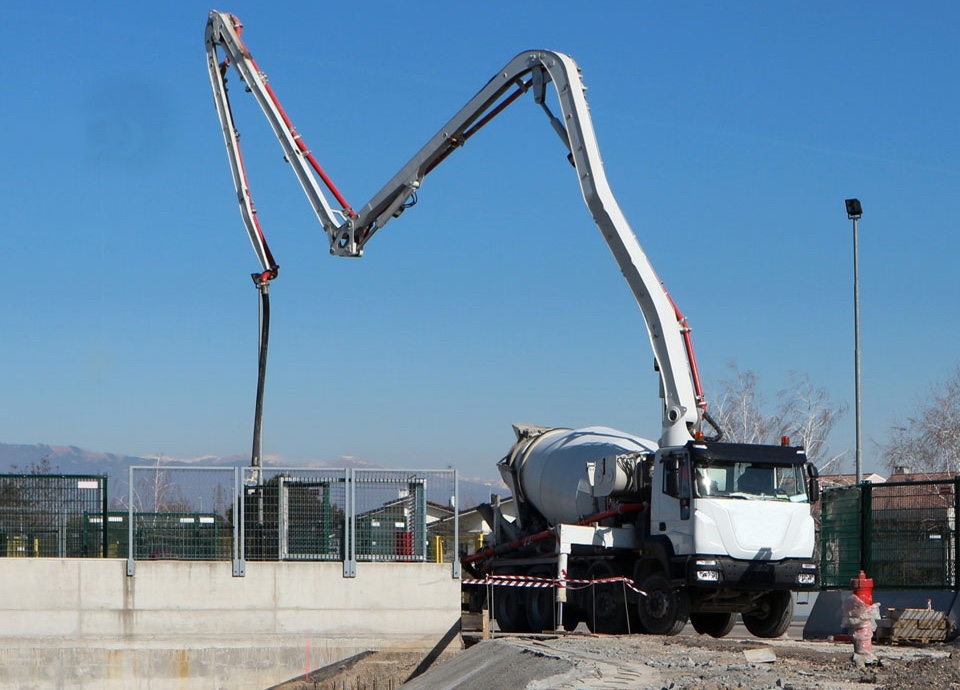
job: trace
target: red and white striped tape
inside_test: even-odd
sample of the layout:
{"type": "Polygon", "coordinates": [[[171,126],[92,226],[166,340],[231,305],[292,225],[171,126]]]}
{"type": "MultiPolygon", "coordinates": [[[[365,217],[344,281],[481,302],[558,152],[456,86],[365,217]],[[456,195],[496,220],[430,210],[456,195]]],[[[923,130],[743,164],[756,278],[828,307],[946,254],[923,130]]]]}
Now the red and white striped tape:
{"type": "Polygon", "coordinates": [[[577,590],[600,584],[607,584],[622,583],[635,592],[645,596],[646,592],[636,587],[631,579],[624,576],[620,576],[591,579],[548,578],[524,575],[496,574],[481,578],[466,578],[461,580],[461,584],[475,586],[503,586],[533,588],[565,588],[573,590],[577,590]]]}

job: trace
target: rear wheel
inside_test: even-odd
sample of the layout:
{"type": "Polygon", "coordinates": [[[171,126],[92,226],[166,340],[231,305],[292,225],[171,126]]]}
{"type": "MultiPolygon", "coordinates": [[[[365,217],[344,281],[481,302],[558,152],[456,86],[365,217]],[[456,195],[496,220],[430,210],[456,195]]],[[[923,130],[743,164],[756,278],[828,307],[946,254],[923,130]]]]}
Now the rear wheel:
{"type": "MultiPolygon", "coordinates": [[[[629,611],[626,603],[624,582],[593,584],[584,600],[586,608],[586,620],[589,630],[594,633],[609,634],[625,634],[629,632],[629,611]]],[[[590,566],[587,576],[588,580],[601,580],[614,577],[618,574],[608,561],[596,561],[590,566]]]]}
{"type": "Polygon", "coordinates": [[[637,610],[642,627],[648,634],[665,635],[676,635],[684,628],[689,618],[689,598],[686,590],[673,588],[667,578],[660,571],[645,576],[638,587],[646,593],[639,597],[637,610]]]}
{"type": "MultiPolygon", "coordinates": [[[[525,592],[525,602],[527,622],[529,630],[533,632],[552,631],[556,629],[555,612],[555,588],[551,586],[532,588],[525,592]]],[[[538,568],[529,571],[531,576],[550,580],[554,577],[549,568],[538,568]]]]}
{"type": "Polygon", "coordinates": [[[494,586],[493,591],[493,600],[494,616],[497,621],[499,629],[504,632],[528,632],[527,616],[525,608],[525,592],[523,588],[510,586],[494,586]]]}
{"type": "Polygon", "coordinates": [[[569,633],[575,631],[582,619],[577,609],[568,604],[563,606],[562,628],[569,633]]]}
{"type": "Polygon", "coordinates": [[[774,591],[764,594],[756,603],[756,609],[741,614],[744,624],[750,633],[759,638],[778,638],[786,632],[793,618],[794,604],[790,591],[774,591]]]}
{"type": "Polygon", "coordinates": [[[690,621],[697,633],[711,636],[715,638],[721,638],[730,633],[734,626],[736,621],[736,613],[708,612],[696,612],[690,614],[690,621]]]}

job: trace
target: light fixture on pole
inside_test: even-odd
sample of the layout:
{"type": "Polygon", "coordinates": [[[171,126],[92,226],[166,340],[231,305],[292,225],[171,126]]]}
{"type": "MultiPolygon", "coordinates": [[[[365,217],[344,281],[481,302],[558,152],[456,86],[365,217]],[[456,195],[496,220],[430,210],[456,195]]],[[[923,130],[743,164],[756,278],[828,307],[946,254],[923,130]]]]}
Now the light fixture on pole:
{"type": "Polygon", "coordinates": [[[860,343],[859,282],[858,251],[858,221],[862,215],[862,207],[860,201],[854,198],[845,200],[847,214],[853,225],[854,297],[855,360],[855,413],[856,435],[856,456],[855,460],[856,484],[859,485],[863,481],[862,470],[862,444],[861,421],[861,366],[860,343]]]}

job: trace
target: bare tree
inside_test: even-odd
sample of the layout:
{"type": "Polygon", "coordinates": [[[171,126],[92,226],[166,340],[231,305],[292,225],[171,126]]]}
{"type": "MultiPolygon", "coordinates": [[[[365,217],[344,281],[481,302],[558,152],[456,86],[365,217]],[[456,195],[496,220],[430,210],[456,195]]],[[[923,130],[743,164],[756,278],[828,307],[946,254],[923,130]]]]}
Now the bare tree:
{"type": "Polygon", "coordinates": [[[724,431],[725,440],[748,443],[779,443],[781,436],[789,436],[792,442],[805,447],[808,458],[822,470],[838,471],[846,451],[832,455],[826,440],[834,426],[847,410],[846,405],[832,405],[827,389],[813,385],[805,374],[791,373],[791,384],[777,393],[778,406],[770,410],[759,388],[759,377],[751,370],[743,371],[735,364],[730,364],[733,378],[720,381],[719,389],[710,413],[724,431]]]}
{"type": "Polygon", "coordinates": [[[762,394],[758,389],[757,375],[751,371],[741,371],[735,364],[728,365],[735,378],[720,380],[719,391],[711,407],[711,415],[724,432],[725,440],[744,443],[768,443],[775,425],[774,417],[763,412],[766,405],[762,394]]]}
{"type": "Polygon", "coordinates": [[[832,455],[827,440],[835,425],[849,408],[844,404],[833,405],[830,400],[829,392],[824,387],[815,387],[810,381],[807,375],[793,372],[791,376],[791,386],[779,392],[780,406],[777,411],[780,422],[780,435],[788,436],[804,447],[809,458],[817,464],[819,470],[839,471],[847,450],[832,455]]]}
{"type": "MultiPolygon", "coordinates": [[[[173,479],[171,470],[162,465],[163,457],[158,455],[155,467],[150,470],[144,468],[139,472],[132,493],[132,503],[135,512],[191,512],[192,506],[184,497],[182,487],[173,479]]],[[[128,500],[126,493],[122,492],[113,500],[112,507],[116,509],[129,509],[128,500]]]]}
{"type": "Polygon", "coordinates": [[[905,467],[921,471],[960,474],[960,364],[951,376],[939,384],[931,385],[928,396],[919,400],[914,414],[903,420],[895,420],[888,441],[880,447],[891,473],[899,467],[905,467]]]}

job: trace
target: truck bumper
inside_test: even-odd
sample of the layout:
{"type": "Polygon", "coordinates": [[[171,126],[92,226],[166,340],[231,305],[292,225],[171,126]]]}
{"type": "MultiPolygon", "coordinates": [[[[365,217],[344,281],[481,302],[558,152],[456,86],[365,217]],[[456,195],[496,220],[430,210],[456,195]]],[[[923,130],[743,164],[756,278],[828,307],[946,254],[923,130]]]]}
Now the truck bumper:
{"type": "Polygon", "coordinates": [[[685,565],[686,579],[688,584],[707,589],[734,588],[740,590],[762,590],[783,589],[794,591],[809,591],[817,589],[818,577],[816,564],[810,559],[787,559],[780,561],[743,561],[720,556],[689,556],[685,565]]]}

